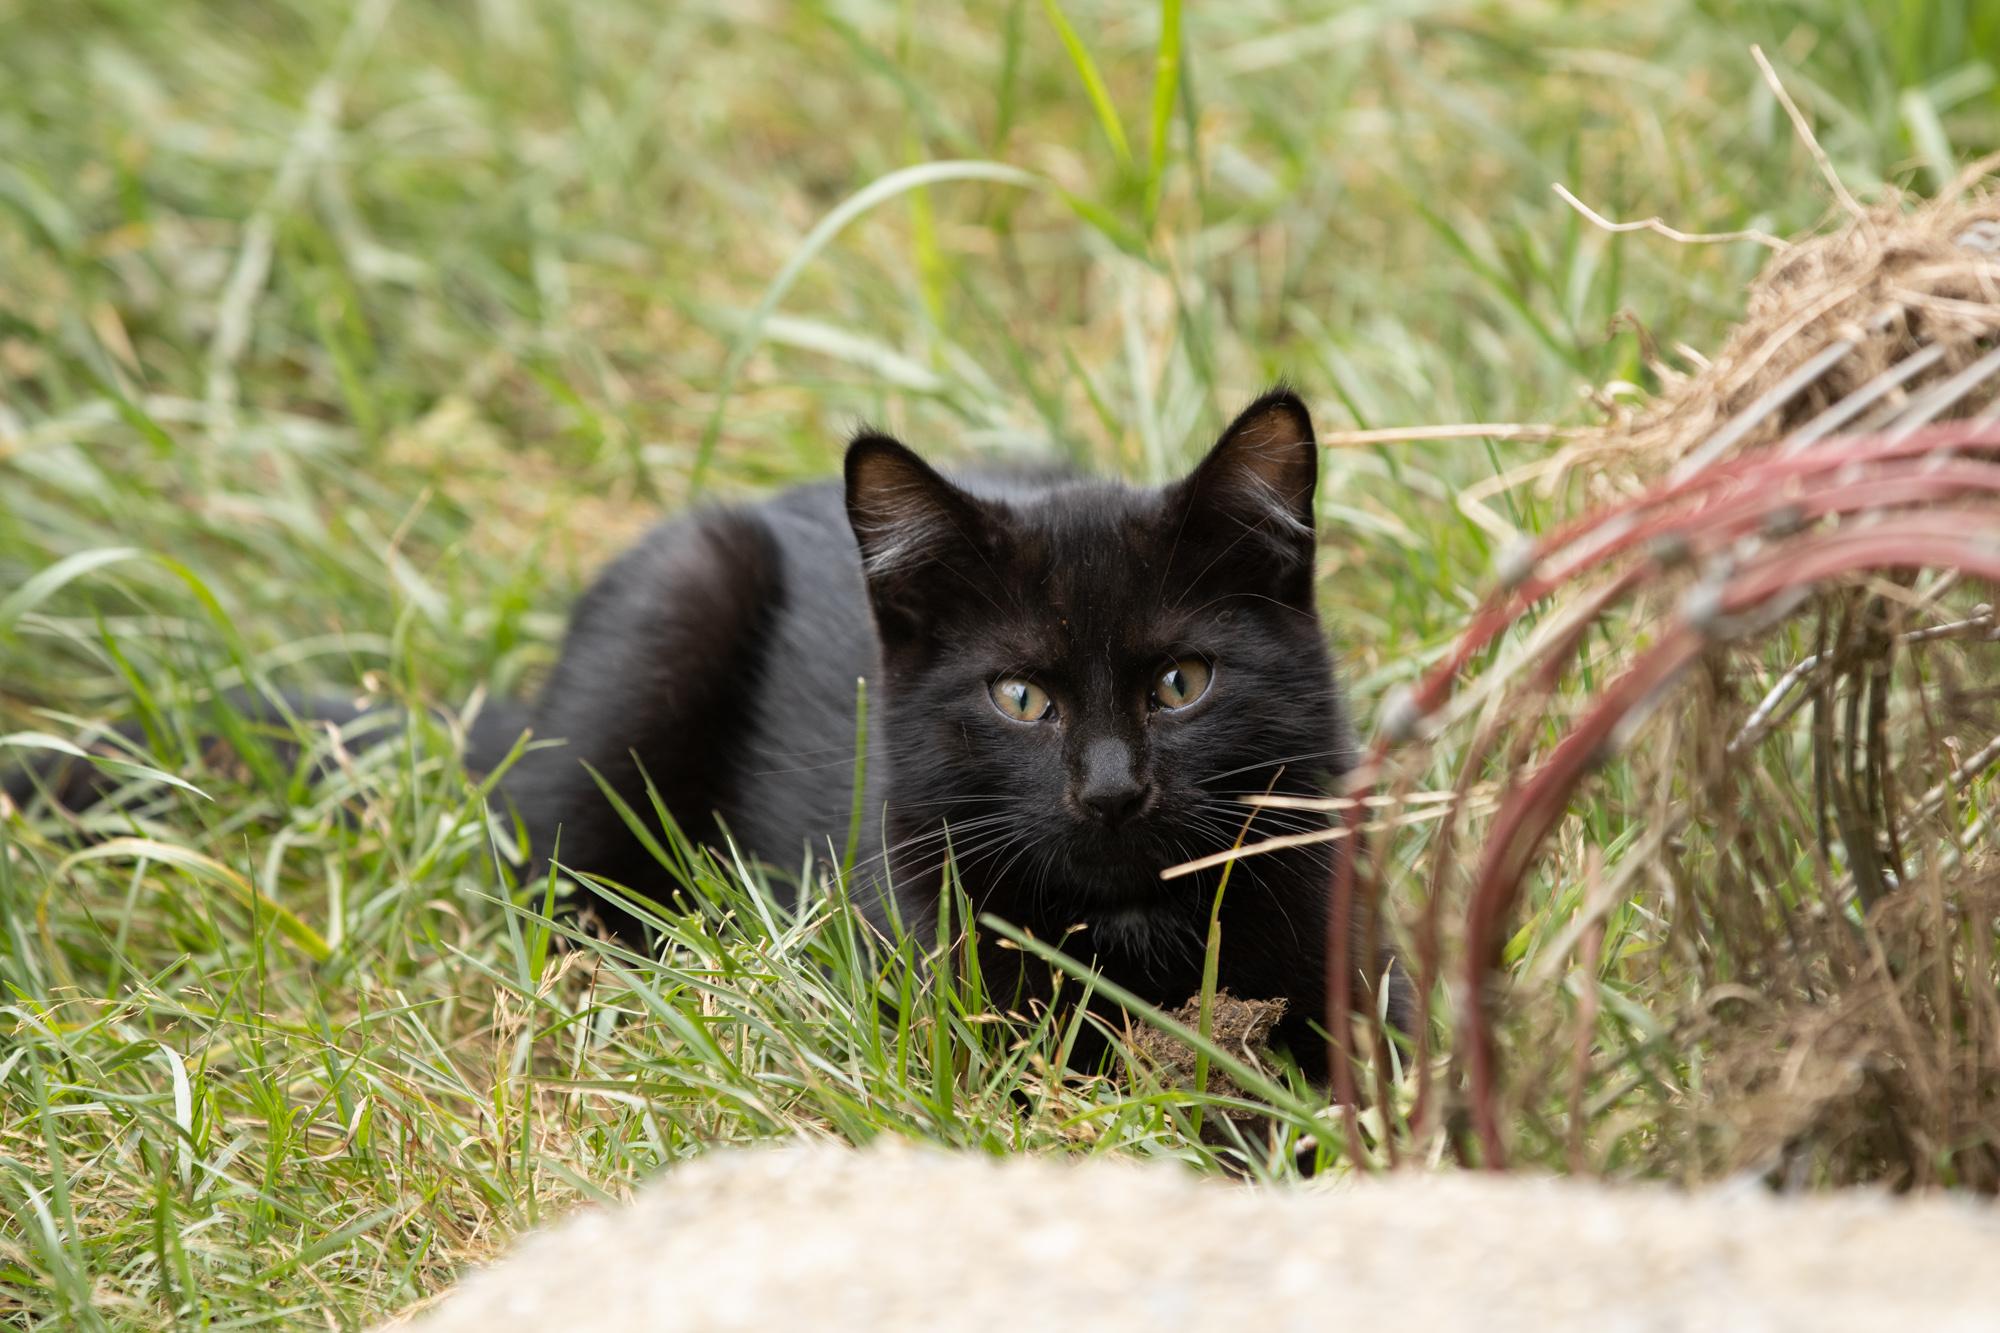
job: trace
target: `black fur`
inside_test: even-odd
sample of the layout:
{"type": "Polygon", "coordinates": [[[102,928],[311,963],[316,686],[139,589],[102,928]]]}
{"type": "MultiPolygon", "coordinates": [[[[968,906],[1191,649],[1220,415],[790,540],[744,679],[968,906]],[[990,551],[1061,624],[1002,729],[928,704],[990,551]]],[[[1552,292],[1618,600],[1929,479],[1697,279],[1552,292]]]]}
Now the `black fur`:
{"type": "MultiPolygon", "coordinates": [[[[898,442],[870,432],[850,445],[844,484],[801,487],[760,505],[672,520],[607,570],[580,606],[535,721],[536,736],[568,742],[527,757],[510,789],[544,853],[560,828],[562,862],[644,891],[665,892],[662,871],[605,801],[580,761],[591,763],[640,811],[647,808],[635,756],[683,827],[700,839],[726,829],[745,852],[785,870],[843,844],[849,820],[857,677],[869,678],[873,701],[860,900],[878,923],[927,933],[934,921],[948,841],[972,904],[1091,959],[1114,981],[1169,1008],[1197,993],[1216,871],[1163,882],[1162,869],[1233,844],[1258,793],[1318,795],[1353,763],[1353,743],[1313,596],[1315,442],[1304,405],[1281,389],[1253,403],[1188,479],[1161,489],[1045,477],[972,476],[949,482],[898,442]],[[1180,713],[1148,708],[1147,691],[1161,667],[1191,655],[1212,665],[1208,695],[1180,713]],[[1057,720],[1030,724],[1003,717],[988,695],[1001,676],[1031,677],[1056,700],[1057,720]],[[1129,796],[1137,811],[1113,827],[1084,803],[1108,784],[1129,796]]],[[[1323,1048],[1307,1027],[1324,1011],[1329,843],[1241,860],[1224,897],[1220,983],[1239,996],[1290,1001],[1284,1036],[1309,1073],[1323,1073],[1323,1048]]],[[[1031,1002],[1047,983],[1017,952],[992,951],[987,975],[1031,1002]]],[[[1247,839],[1326,826],[1324,816],[1272,811],[1258,816],[1247,839]]]]}

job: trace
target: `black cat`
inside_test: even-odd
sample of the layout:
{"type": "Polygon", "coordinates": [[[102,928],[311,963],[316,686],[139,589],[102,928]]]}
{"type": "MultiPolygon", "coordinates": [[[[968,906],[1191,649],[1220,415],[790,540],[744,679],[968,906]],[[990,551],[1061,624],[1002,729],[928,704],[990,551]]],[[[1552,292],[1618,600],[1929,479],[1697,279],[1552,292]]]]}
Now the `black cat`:
{"type": "MultiPolygon", "coordinates": [[[[601,791],[592,770],[649,818],[648,780],[680,827],[697,842],[735,845],[783,872],[842,853],[851,821],[858,677],[868,680],[871,701],[862,843],[850,894],[877,926],[932,938],[947,856],[973,906],[1061,946],[1148,1001],[1172,1009],[1197,994],[1218,870],[1162,880],[1162,870],[1244,841],[1328,827],[1324,814],[1265,808],[1247,828],[1247,795],[1323,795],[1354,763],[1354,744],[1314,600],[1316,444],[1304,404],[1281,388],[1248,407],[1188,478],[1156,490],[1042,473],[943,477],[896,440],[866,432],[848,447],[844,482],[804,486],[752,507],[699,511],[663,524],[603,572],[577,606],[559,661],[532,713],[535,738],[564,742],[526,752],[502,791],[525,823],[535,855],[666,900],[672,879],[601,791]]],[[[1327,920],[1336,843],[1318,842],[1239,860],[1223,898],[1219,983],[1239,997],[1288,1001],[1278,1035],[1311,1078],[1324,1079],[1327,920]]],[[[981,960],[989,991],[1025,1010],[1048,993],[1049,974],[1019,951],[991,949],[981,960]]],[[[86,765],[42,765],[39,786],[73,808],[110,795],[117,783],[86,765]]],[[[520,735],[520,712],[501,707],[475,730],[468,768],[490,767],[520,735]]],[[[1372,967],[1358,927],[1348,971],[1360,999],[1372,967]]],[[[293,700],[290,710],[351,723],[352,708],[293,700]]],[[[1407,1014],[1407,982],[1391,977],[1392,1017],[1407,1014]]],[[[22,804],[36,782],[17,772],[7,789],[22,804]]],[[[634,922],[606,903],[611,926],[636,937],[634,922]]]]}
{"type": "MultiPolygon", "coordinates": [[[[1162,881],[1163,869],[1228,847],[1243,834],[1248,794],[1319,795],[1352,765],[1354,746],[1314,599],[1316,445],[1306,407],[1282,388],[1250,405],[1188,478],[1159,490],[1039,475],[943,477],[896,440],[865,432],[847,450],[844,483],[802,487],[755,506],[695,513],[662,525],[605,571],[581,602],[534,719],[535,735],[567,742],[526,756],[508,787],[542,854],[559,841],[565,866],[657,892],[664,872],[599,790],[586,763],[643,811],[648,776],[683,829],[699,841],[731,837],[745,852],[782,869],[841,852],[850,822],[857,677],[871,686],[866,817],[855,897],[874,920],[930,937],[948,852],[971,903],[1095,963],[1109,979],[1170,1008],[1197,994],[1217,871],[1162,881]]],[[[1253,856],[1238,863],[1223,900],[1219,983],[1238,996],[1289,1001],[1281,1036],[1309,1075],[1325,1074],[1324,1042],[1309,1031],[1324,1009],[1332,843],[1253,856]]],[[[984,961],[988,982],[1044,995],[1046,980],[1015,951],[994,951],[984,961]]],[[[1326,826],[1325,816],[1267,810],[1247,839],[1326,826]]]]}

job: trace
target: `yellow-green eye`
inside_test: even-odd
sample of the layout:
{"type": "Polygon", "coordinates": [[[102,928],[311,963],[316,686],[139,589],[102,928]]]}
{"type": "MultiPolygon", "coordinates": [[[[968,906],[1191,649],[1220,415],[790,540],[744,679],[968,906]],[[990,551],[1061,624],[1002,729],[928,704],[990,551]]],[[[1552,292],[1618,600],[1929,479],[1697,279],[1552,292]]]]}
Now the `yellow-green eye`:
{"type": "Polygon", "coordinates": [[[1157,707],[1170,710],[1184,708],[1199,700],[1208,689],[1212,675],[1210,667],[1200,659],[1191,657],[1178,661],[1163,671],[1155,680],[1151,695],[1152,702],[1157,707]]]}
{"type": "Polygon", "coordinates": [[[1020,722],[1035,722],[1046,719],[1053,711],[1052,701],[1044,689],[1031,681],[1018,678],[1004,678],[993,683],[989,688],[990,696],[997,709],[1009,719],[1020,722]]]}

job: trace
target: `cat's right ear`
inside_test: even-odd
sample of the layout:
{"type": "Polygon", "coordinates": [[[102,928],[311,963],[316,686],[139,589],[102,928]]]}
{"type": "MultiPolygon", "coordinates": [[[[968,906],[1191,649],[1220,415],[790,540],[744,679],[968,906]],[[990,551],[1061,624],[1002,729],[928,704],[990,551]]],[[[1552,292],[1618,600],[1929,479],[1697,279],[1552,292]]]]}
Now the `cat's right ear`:
{"type": "Polygon", "coordinates": [[[1314,495],[1317,478],[1318,449],[1308,409],[1295,393],[1281,384],[1257,399],[1231,423],[1203,461],[1177,488],[1181,506],[1174,557],[1196,578],[1233,579],[1304,611],[1313,605],[1313,567],[1315,554],[1314,495]]]}
{"type": "Polygon", "coordinates": [[[845,461],[846,509],[859,548],[870,598],[885,638],[920,627],[929,620],[930,601],[939,594],[961,595],[948,586],[977,568],[991,528],[983,504],[942,477],[907,446],[886,435],[864,431],[849,444],[845,461]]]}

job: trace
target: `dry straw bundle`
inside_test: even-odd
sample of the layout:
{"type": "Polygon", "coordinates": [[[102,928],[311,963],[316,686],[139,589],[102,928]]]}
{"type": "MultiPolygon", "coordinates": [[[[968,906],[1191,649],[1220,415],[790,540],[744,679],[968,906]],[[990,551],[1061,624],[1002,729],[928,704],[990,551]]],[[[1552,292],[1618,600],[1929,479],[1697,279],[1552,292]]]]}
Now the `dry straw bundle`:
{"type": "Polygon", "coordinates": [[[1937,419],[1979,418],[2000,385],[2000,304],[2000,200],[1979,186],[1995,163],[1987,162],[1967,174],[1956,189],[1913,208],[1896,198],[1864,210],[1857,204],[1840,229],[1781,250],[1749,291],[1745,320],[1713,360],[1693,376],[1669,376],[1669,390],[1638,419],[1615,421],[1578,450],[1575,462],[1593,461],[1630,476],[1646,476],[1663,463],[1685,476],[1722,458],[1784,440],[1793,452],[1837,434],[1913,428],[1937,419]]]}
{"type": "MultiPolygon", "coordinates": [[[[1399,1058],[1414,1066],[1414,1104],[1399,1102],[1378,1058],[1374,1105],[1409,1115],[1364,1137],[1389,1157],[1451,1149],[1467,1161],[1537,1160],[1596,1171],[1665,1170],[1691,1177],[1752,1168],[1795,1182],[1868,1179],[2000,1189],[2000,776],[2000,637],[1991,603],[2000,580],[2000,201],[1983,169],[1937,200],[1851,205],[1837,230],[1779,250],[1751,291],[1747,316],[1721,350],[1640,412],[1615,419],[1559,452],[1541,475],[1569,479],[1582,515],[1506,558],[1499,582],[1446,660],[1386,713],[1361,792],[1337,802],[1357,852],[1343,860],[1332,957],[1352,956],[1346,934],[1372,904],[1407,901],[1413,872],[1425,886],[1405,928],[1425,1002],[1450,1024],[1449,1054],[1435,1051],[1430,1020],[1399,1058]],[[1437,800],[1440,777],[1450,791],[1441,820],[1383,819],[1380,812],[1437,800]]],[[[1334,985],[1331,1031],[1383,1055],[1390,1039],[1334,985]]],[[[1345,1104],[1354,1108],[1357,1059],[1340,1059],[1345,1104]]]]}

